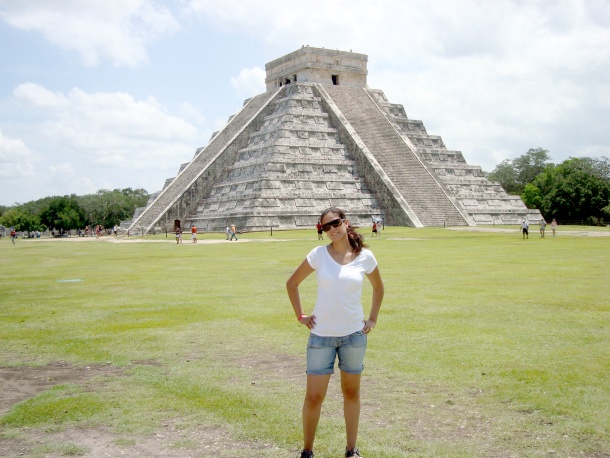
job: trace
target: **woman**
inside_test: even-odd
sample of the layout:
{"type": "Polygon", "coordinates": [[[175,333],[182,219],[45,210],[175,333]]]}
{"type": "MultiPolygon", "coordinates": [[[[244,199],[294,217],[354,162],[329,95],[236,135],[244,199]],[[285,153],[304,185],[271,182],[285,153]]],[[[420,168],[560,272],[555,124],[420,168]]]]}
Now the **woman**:
{"type": "Polygon", "coordinates": [[[546,221],[542,218],[539,223],[540,230],[540,234],[541,238],[544,238],[545,236],[546,221]]]}
{"type": "Polygon", "coordinates": [[[554,238],[556,235],[557,222],[555,218],[553,218],[551,224],[552,232],[554,238]]]}
{"type": "Polygon", "coordinates": [[[360,384],[368,333],[375,327],[384,294],[384,288],[375,257],[365,246],[362,236],[351,228],[344,212],[337,208],[329,208],[322,213],[320,220],[323,229],[331,241],[330,245],[315,247],[287,281],[286,285],[289,298],[299,322],[310,330],[307,352],[307,386],[303,409],[304,446],[300,458],[313,458],[313,445],[322,405],[334,367],[335,360],[338,355],[344,406],[347,443],[345,457],[361,457],[356,447],[360,412],[360,384]],[[305,314],[300,300],[299,285],[315,270],[318,283],[318,291],[316,304],[311,315],[305,314]],[[362,283],[365,275],[372,284],[373,292],[369,318],[365,320],[361,301],[362,283]]]}

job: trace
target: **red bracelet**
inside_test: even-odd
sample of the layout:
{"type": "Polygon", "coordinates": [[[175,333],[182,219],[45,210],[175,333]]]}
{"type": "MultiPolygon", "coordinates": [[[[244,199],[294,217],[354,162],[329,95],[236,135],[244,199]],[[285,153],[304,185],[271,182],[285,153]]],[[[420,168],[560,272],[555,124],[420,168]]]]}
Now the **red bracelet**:
{"type": "Polygon", "coordinates": [[[305,314],[301,314],[298,318],[299,323],[302,318],[308,316],[305,314]]]}

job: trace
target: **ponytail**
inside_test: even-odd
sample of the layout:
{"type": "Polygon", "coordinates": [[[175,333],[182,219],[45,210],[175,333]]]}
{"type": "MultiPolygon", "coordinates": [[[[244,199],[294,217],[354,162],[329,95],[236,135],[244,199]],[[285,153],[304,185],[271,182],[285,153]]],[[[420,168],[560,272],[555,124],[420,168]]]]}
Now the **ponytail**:
{"type": "MultiPolygon", "coordinates": [[[[355,231],[352,227],[348,225],[347,228],[347,232],[348,240],[354,254],[358,256],[364,247],[365,249],[367,246],[364,242],[364,237],[360,234],[355,231]]],[[[323,211],[320,217],[320,222],[326,214],[330,213],[337,214],[340,218],[344,220],[346,219],[346,215],[344,211],[336,207],[330,207],[323,211]]]]}
{"type": "Polygon", "coordinates": [[[364,242],[364,237],[351,228],[351,226],[347,226],[347,234],[350,245],[352,247],[353,253],[358,256],[364,247],[365,249],[367,245],[364,242]]]}

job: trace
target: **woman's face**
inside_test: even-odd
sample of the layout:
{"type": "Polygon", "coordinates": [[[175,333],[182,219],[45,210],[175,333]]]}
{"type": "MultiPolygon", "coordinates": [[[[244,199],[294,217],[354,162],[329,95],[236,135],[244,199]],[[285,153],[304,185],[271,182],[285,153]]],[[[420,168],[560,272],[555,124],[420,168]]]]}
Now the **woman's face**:
{"type": "MultiPolygon", "coordinates": [[[[331,227],[326,233],[329,238],[333,241],[337,240],[347,235],[347,225],[348,223],[346,219],[342,224],[337,227],[331,227]]],[[[321,222],[323,226],[327,223],[337,220],[341,218],[340,214],[329,212],[322,217],[321,222]]]]}

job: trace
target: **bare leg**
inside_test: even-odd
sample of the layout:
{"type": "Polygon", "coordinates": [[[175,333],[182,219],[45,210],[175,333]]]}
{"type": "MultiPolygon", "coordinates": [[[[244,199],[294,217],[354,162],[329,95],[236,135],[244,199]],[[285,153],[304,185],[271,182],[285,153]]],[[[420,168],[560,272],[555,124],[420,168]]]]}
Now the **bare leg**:
{"type": "Polygon", "coordinates": [[[330,379],[330,374],[326,375],[307,375],[307,389],[302,412],[303,418],[304,449],[313,450],[314,439],[321,412],[321,407],[326,395],[330,379]]]}
{"type": "Polygon", "coordinates": [[[346,427],[347,449],[351,450],[356,447],[359,423],[360,411],[360,392],[361,374],[352,374],[341,371],[341,384],[344,401],[344,416],[346,427]]]}

